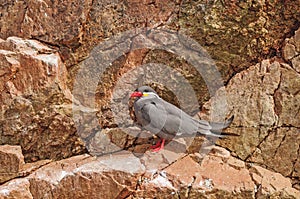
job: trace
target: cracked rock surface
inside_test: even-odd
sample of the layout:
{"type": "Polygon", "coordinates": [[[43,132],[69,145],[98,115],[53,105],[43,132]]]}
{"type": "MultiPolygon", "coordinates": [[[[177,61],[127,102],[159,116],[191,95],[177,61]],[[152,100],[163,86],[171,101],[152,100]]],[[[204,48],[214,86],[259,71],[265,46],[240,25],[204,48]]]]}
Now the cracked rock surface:
{"type": "Polygon", "coordinates": [[[26,161],[35,161],[41,159],[60,159],[65,157],[69,157],[73,154],[78,154],[84,152],[84,145],[76,134],[76,129],[71,118],[71,110],[67,105],[71,105],[72,95],[66,84],[67,76],[67,71],[56,50],[50,48],[35,40],[28,40],[15,37],[10,37],[6,40],[0,40],[0,91],[0,109],[1,113],[0,120],[0,144],[21,145],[26,161]]]}
{"type": "MultiPolygon", "coordinates": [[[[299,112],[300,108],[300,94],[299,96],[300,74],[291,65],[274,60],[265,60],[258,64],[250,67],[234,76],[225,88],[219,90],[217,95],[223,95],[226,88],[227,99],[229,112],[236,116],[233,124],[230,128],[241,136],[219,142],[220,145],[234,151],[237,157],[247,162],[256,163],[264,167],[280,173],[285,176],[291,178],[295,187],[299,187],[299,175],[298,168],[299,162],[300,130],[300,116],[299,112]]],[[[207,112],[211,104],[209,101],[203,108],[203,112],[207,112]]],[[[297,30],[293,39],[298,38],[298,32],[297,30]]]]}
{"type": "MultiPolygon", "coordinates": [[[[144,161],[128,152],[122,152],[111,155],[102,156],[97,158],[86,154],[73,157],[59,161],[43,163],[44,166],[38,167],[30,173],[21,178],[12,180],[0,186],[0,198],[16,198],[20,197],[25,198],[151,198],[155,195],[158,198],[209,198],[213,197],[232,198],[240,198],[269,197],[296,198],[300,197],[299,192],[293,188],[290,179],[278,173],[267,170],[259,166],[248,166],[240,160],[231,156],[225,149],[216,147],[216,150],[206,156],[200,164],[189,155],[184,155],[175,161],[159,169],[147,168],[147,159],[151,157],[151,164],[161,165],[165,161],[159,157],[162,156],[169,157],[167,150],[159,153],[145,153],[144,161]]],[[[24,163],[20,166],[27,167],[24,163]]]]}
{"type": "Polygon", "coordinates": [[[76,134],[76,129],[71,118],[71,109],[66,107],[65,105],[71,104],[72,96],[70,90],[66,87],[67,75],[67,70],[62,62],[58,53],[54,50],[35,40],[28,40],[15,37],[11,37],[6,40],[0,40],[0,64],[0,109],[1,113],[0,120],[0,144],[21,145],[26,161],[35,161],[41,159],[60,159],[65,157],[69,157],[73,154],[78,154],[84,152],[84,145],[76,134]]]}
{"type": "Polygon", "coordinates": [[[0,199],[17,198],[75,198],[217,198],[300,198],[300,31],[299,27],[300,11],[300,1],[218,1],[196,0],[93,0],[55,1],[43,0],[37,1],[9,0],[1,2],[0,15],[0,199]],[[226,131],[239,135],[219,140],[213,146],[211,141],[202,137],[194,139],[175,139],[166,143],[165,150],[153,154],[148,148],[158,141],[157,137],[135,126],[129,94],[140,84],[147,84],[153,87],[162,98],[183,109],[191,115],[198,115],[203,119],[224,120],[224,115],[235,115],[235,120],[226,131]],[[214,77],[214,65],[218,72],[219,80],[214,77]],[[190,87],[183,86],[186,81],[190,87]]]}

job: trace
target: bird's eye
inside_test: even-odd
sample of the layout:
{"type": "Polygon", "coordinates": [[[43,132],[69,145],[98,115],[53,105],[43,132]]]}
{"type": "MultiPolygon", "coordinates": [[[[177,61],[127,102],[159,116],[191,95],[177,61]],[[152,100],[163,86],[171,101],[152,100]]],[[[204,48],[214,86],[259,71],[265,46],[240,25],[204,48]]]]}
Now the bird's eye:
{"type": "Polygon", "coordinates": [[[149,90],[147,89],[145,90],[143,91],[145,92],[149,92],[149,90]]]}

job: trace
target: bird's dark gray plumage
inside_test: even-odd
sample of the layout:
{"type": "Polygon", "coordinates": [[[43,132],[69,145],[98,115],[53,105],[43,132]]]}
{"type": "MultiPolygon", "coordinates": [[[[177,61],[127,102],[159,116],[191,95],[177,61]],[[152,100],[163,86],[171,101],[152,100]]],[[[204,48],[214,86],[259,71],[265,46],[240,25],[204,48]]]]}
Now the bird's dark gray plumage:
{"type": "Polygon", "coordinates": [[[230,125],[234,117],[232,117],[224,123],[209,122],[204,120],[197,120],[192,117],[183,111],[172,104],[169,103],[160,98],[157,94],[151,87],[147,86],[142,86],[137,89],[132,95],[132,97],[136,97],[134,104],[134,109],[137,121],[141,126],[163,139],[171,139],[175,136],[180,137],[190,137],[200,135],[205,135],[215,137],[224,137],[225,135],[221,134],[222,130],[230,125]]]}

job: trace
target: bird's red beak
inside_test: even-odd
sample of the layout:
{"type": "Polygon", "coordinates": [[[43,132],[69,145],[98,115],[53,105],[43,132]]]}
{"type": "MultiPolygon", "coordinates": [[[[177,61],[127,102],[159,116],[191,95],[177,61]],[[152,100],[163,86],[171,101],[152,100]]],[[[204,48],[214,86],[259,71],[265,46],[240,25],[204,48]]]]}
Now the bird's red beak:
{"type": "Polygon", "coordinates": [[[130,98],[137,97],[142,97],[143,96],[142,92],[140,92],[136,91],[132,93],[130,97],[130,98]]]}

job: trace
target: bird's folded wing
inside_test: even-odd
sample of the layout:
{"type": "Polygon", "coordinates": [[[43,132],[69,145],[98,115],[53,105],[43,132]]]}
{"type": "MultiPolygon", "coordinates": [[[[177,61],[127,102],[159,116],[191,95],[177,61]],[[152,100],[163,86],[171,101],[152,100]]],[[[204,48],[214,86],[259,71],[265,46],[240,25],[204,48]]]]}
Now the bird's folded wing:
{"type": "Polygon", "coordinates": [[[139,106],[143,119],[147,121],[147,125],[144,125],[144,128],[154,133],[162,131],[166,134],[177,135],[185,137],[186,136],[193,136],[199,133],[201,134],[213,136],[218,137],[222,137],[219,132],[224,128],[225,128],[232,122],[232,117],[224,123],[220,123],[208,122],[204,120],[197,120],[190,116],[180,109],[173,105],[159,98],[149,99],[141,100],[139,106]]]}
{"type": "MultiPolygon", "coordinates": [[[[189,136],[194,136],[199,133],[205,135],[216,137],[223,137],[223,135],[220,135],[222,130],[223,129],[229,126],[233,119],[233,117],[228,120],[224,123],[209,122],[205,120],[197,120],[192,117],[183,111],[172,104],[169,103],[164,101],[164,105],[167,111],[168,115],[167,120],[166,122],[170,121],[170,123],[176,121],[176,124],[178,127],[177,135],[184,136],[182,137],[189,136]]],[[[169,125],[164,125],[167,126],[169,125]]]]}
{"type": "Polygon", "coordinates": [[[156,103],[152,101],[145,101],[147,102],[143,102],[143,106],[141,106],[140,111],[142,116],[145,121],[147,121],[147,125],[142,126],[153,133],[157,133],[161,131],[163,129],[166,122],[167,116],[167,114],[164,108],[157,107],[156,103]]]}
{"type": "Polygon", "coordinates": [[[181,125],[184,126],[197,126],[198,128],[207,129],[207,130],[211,129],[210,123],[204,120],[197,120],[192,117],[174,105],[165,101],[164,100],[164,105],[166,110],[169,115],[173,115],[178,117],[181,119],[182,123],[181,125]]]}

